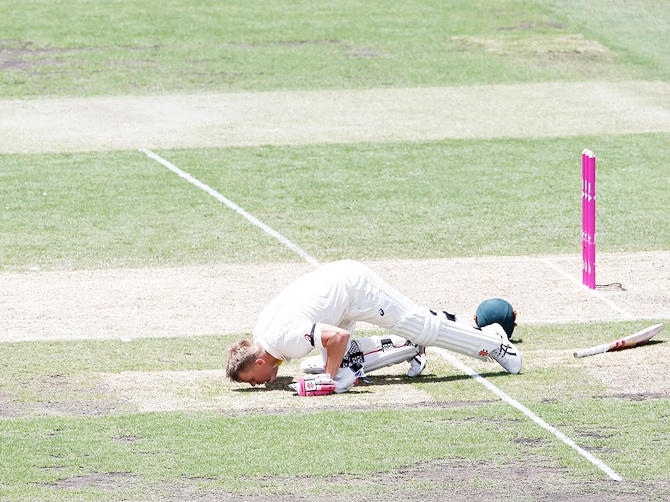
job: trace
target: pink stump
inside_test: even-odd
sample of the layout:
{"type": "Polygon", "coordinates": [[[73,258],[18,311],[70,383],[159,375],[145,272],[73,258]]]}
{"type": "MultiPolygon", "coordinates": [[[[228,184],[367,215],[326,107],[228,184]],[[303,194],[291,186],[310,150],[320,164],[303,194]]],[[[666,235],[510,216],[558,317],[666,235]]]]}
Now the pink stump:
{"type": "Polygon", "coordinates": [[[592,151],[585,149],[582,153],[582,251],[583,265],[582,276],[583,284],[590,289],[595,289],[596,284],[595,277],[595,264],[596,246],[595,242],[596,224],[596,195],[595,191],[596,175],[596,158],[592,151]]]}

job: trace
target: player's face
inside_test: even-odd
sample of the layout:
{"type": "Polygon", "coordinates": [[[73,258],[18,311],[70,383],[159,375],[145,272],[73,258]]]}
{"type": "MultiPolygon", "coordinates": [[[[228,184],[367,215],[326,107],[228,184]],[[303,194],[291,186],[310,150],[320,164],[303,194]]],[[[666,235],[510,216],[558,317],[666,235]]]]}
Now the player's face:
{"type": "Polygon", "coordinates": [[[253,365],[239,373],[240,381],[248,383],[253,387],[257,385],[276,381],[278,369],[278,364],[272,364],[262,359],[256,359],[253,365]]]}

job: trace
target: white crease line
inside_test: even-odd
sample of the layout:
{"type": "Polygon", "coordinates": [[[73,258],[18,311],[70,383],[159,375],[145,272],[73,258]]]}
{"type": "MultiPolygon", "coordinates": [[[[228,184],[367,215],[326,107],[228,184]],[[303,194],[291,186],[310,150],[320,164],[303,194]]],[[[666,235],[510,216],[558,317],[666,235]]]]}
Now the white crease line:
{"type": "Polygon", "coordinates": [[[572,440],[563,433],[547,423],[527,408],[520,403],[513,399],[501,390],[445,350],[439,348],[431,347],[431,351],[436,351],[446,360],[490,390],[508,404],[516,408],[538,425],[550,432],[559,439],[572,448],[608,475],[612,479],[616,481],[622,481],[621,476],[593,455],[579,446],[572,440]]]}
{"type": "Polygon", "coordinates": [[[228,199],[212,188],[180,169],[170,162],[151,151],[147,149],[140,149],[139,151],[166,167],[178,175],[191,183],[214,197],[245,218],[257,227],[276,239],[287,247],[295,252],[316,268],[320,266],[319,262],[305,251],[270,227],[265,224],[236,204],[228,199]]]}
{"type": "MultiPolygon", "coordinates": [[[[598,291],[589,289],[587,288],[588,291],[599,300],[629,319],[635,319],[635,316],[630,313],[612,301],[605,297],[598,291]]],[[[544,258],[539,260],[580,287],[585,287],[579,281],[549,259],[544,258]]]]}

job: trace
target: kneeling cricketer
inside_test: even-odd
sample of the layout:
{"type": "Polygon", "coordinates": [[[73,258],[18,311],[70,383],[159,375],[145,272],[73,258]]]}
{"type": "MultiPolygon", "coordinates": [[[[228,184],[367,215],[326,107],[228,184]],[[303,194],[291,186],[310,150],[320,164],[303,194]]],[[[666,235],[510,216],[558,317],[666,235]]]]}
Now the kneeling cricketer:
{"type": "Polygon", "coordinates": [[[426,366],[426,347],[435,346],[485,361],[491,358],[511,374],[521,373],[522,355],[509,339],[515,326],[516,314],[509,303],[501,299],[487,300],[478,307],[474,325],[442,310],[434,310],[418,305],[390,285],[367,266],[352,260],[342,260],[325,265],[299,278],[278,294],[261,312],[253,332],[253,340],[239,340],[228,350],[226,369],[227,375],[232,381],[248,383],[253,386],[276,381],[279,365],[292,359],[304,359],[315,349],[319,355],[302,360],[301,368],[307,375],[290,385],[300,396],[315,396],[346,392],[368,373],[401,362],[409,362],[408,376],[417,377],[426,366]],[[354,339],[355,327],[360,320],[388,330],[388,336],[373,336],[354,339]]]}

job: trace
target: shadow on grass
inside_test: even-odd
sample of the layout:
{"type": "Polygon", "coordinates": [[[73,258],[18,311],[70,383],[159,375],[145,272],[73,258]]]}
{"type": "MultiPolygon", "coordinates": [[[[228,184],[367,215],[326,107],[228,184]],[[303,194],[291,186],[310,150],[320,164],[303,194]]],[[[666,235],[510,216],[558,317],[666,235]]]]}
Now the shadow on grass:
{"type": "MultiPolygon", "coordinates": [[[[473,378],[468,375],[464,374],[439,376],[434,374],[424,374],[419,377],[411,378],[405,375],[396,375],[372,374],[367,376],[367,381],[362,378],[356,386],[357,392],[369,392],[361,390],[366,387],[409,385],[416,383],[428,384],[433,383],[449,383],[467,380],[473,378]]],[[[295,378],[288,376],[280,377],[274,382],[254,387],[244,387],[231,389],[232,392],[244,394],[282,390],[289,392],[294,393],[287,385],[294,382],[295,378]]],[[[480,373],[481,377],[488,378],[492,377],[509,376],[506,372],[502,370],[498,372],[492,372],[480,373]]]]}

